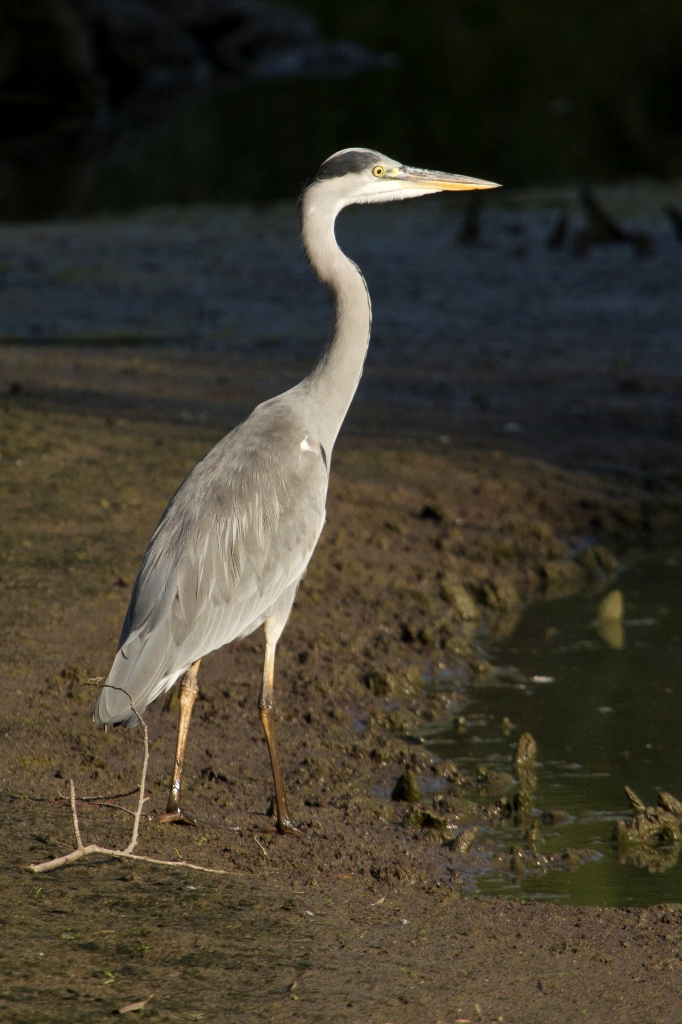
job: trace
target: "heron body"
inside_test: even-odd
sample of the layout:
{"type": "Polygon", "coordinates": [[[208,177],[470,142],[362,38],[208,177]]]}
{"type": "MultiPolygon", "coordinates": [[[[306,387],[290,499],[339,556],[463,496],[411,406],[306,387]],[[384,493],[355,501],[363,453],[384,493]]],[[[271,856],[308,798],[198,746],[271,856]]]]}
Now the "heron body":
{"type": "Polygon", "coordinates": [[[177,752],[171,794],[164,821],[190,821],[180,806],[181,777],[190,714],[197,692],[198,662],[208,653],[265,625],[266,651],[259,705],[274,774],[278,831],[294,832],[286,807],[274,732],[274,654],[296,593],[323,528],[331,456],[334,444],[360,379],[370,337],[371,306],[365,281],[356,265],[343,254],[335,240],[334,225],[338,212],[351,203],[383,202],[441,191],[496,187],[491,182],[406,167],[374,151],[351,148],[329,158],[306,186],[301,201],[302,239],[311,267],[333,293],[336,310],[334,335],[310,375],[292,389],[258,406],[244,422],[216,444],[188,475],[169,504],[152,537],[136,580],[114,662],[95,704],[96,722],[134,725],[148,704],[182,678],[177,752]]]}
{"type": "MultiPolygon", "coordinates": [[[[139,711],[174,684],[194,662],[214,650],[259,628],[278,603],[288,598],[290,606],[324,524],[327,471],[321,450],[285,395],[259,406],[245,422],[221,440],[190,473],[169,505],[150,542],[137,578],[121,636],[120,647],[107,682],[128,691],[139,711]]],[[[100,691],[96,712],[99,721],[138,722],[126,693],[106,687],[100,691]]]]}

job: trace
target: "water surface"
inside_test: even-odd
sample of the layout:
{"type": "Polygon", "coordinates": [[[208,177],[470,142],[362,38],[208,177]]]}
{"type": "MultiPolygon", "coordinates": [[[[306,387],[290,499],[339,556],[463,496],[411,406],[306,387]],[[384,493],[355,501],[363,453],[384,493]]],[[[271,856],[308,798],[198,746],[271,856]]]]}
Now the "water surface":
{"type": "MultiPolygon", "coordinates": [[[[656,805],[657,790],[666,790],[682,798],[682,746],[680,742],[680,656],[682,649],[682,555],[640,562],[625,571],[616,584],[623,592],[626,604],[621,647],[618,635],[600,635],[595,619],[600,595],[580,596],[538,604],[527,611],[511,637],[493,647],[493,662],[504,667],[494,678],[471,689],[464,713],[468,724],[463,734],[454,726],[437,736],[432,748],[470,770],[480,764],[509,770],[518,735],[529,730],[538,743],[538,786],[533,796],[534,816],[552,808],[570,812],[572,820],[563,826],[541,825],[543,854],[566,848],[588,848],[600,855],[572,872],[527,873],[518,878],[489,875],[479,881],[481,892],[562,900],[578,904],[643,905],[679,900],[682,895],[682,865],[678,862],[665,871],[652,871],[619,861],[611,839],[615,820],[629,813],[623,786],[630,785],[648,805],[656,805]],[[512,731],[505,736],[502,722],[505,716],[512,721],[512,731]]],[[[502,839],[496,830],[490,835],[504,849],[522,841],[522,830],[509,826],[502,839]]]]}

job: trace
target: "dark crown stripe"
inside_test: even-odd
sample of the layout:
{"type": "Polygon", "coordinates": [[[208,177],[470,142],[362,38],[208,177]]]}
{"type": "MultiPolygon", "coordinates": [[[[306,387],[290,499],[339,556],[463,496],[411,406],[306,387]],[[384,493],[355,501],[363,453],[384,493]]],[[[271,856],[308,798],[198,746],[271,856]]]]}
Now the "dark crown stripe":
{"type": "Polygon", "coordinates": [[[339,177],[351,173],[359,173],[371,167],[378,162],[378,154],[371,152],[353,150],[330,158],[322,164],[320,168],[310,181],[314,182],[339,177]]]}

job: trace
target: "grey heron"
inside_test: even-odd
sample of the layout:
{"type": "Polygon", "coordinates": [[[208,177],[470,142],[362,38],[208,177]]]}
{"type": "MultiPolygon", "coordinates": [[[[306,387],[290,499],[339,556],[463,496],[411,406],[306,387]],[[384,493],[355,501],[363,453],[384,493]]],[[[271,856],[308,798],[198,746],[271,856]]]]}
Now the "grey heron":
{"type": "Polygon", "coordinates": [[[141,714],[150,702],[181,680],[176,754],[167,811],[157,821],[192,823],[181,802],[181,783],[190,717],[198,692],[197,676],[201,659],[214,650],[265,625],[265,655],[258,710],[267,742],[275,790],[277,832],[297,834],[288,812],[276,742],[274,722],[274,671],[276,646],[290,614],[297,588],[323,529],[331,457],[334,445],[360,379],[370,338],[371,308],[366,282],[357,266],[340,249],[335,238],[335,221],[341,210],[352,204],[387,202],[440,192],[495,188],[494,182],[409,167],[370,149],[350,148],[331,155],[306,185],[300,202],[302,243],[313,271],[332,292],[335,303],[335,331],[311,373],[295,387],[257,406],[248,418],[217,443],[186,477],[167,507],[151,539],[133,589],[114,662],[94,705],[96,722],[137,724],[130,700],[141,714]]]}

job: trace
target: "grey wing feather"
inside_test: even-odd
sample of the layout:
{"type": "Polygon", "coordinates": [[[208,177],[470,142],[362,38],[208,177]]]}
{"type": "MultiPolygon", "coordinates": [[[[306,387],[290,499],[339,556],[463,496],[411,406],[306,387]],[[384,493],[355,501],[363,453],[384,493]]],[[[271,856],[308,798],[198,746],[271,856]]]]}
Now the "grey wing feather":
{"type": "Polygon", "coordinates": [[[137,723],[129,699],[140,712],[199,658],[258,627],[281,595],[303,576],[324,524],[327,470],[320,453],[300,442],[310,436],[298,416],[279,398],[258,407],[248,420],[217,444],[191,472],[170,503],[151,540],[136,581],[113,666],[96,702],[96,721],[137,723]]]}

